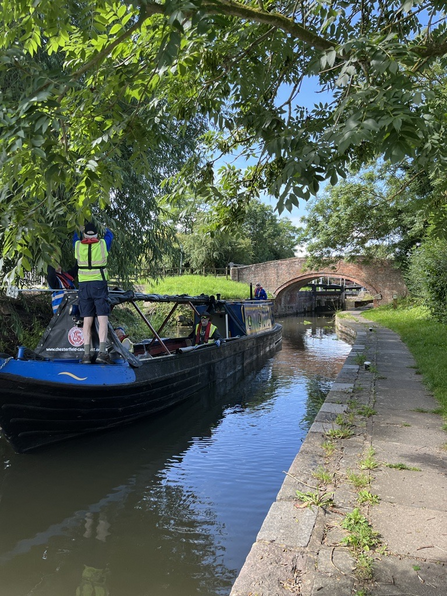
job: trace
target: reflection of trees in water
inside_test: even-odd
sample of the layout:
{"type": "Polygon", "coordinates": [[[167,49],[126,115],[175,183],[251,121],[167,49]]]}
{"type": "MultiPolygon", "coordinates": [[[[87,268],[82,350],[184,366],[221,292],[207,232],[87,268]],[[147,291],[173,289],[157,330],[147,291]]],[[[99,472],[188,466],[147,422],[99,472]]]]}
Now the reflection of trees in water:
{"type": "Polygon", "coordinates": [[[176,478],[176,474],[168,474],[169,478],[162,478],[157,484],[151,485],[136,506],[144,513],[145,529],[151,533],[150,550],[145,549],[146,555],[150,557],[152,568],[150,584],[152,593],[157,594],[157,587],[161,589],[169,577],[170,594],[193,593],[207,595],[228,594],[235,577],[235,570],[229,570],[225,565],[225,548],[220,544],[222,536],[225,536],[225,529],[217,518],[214,503],[199,495],[189,488],[182,478],[176,478]],[[155,525],[151,527],[146,526],[148,517],[154,519],[155,525]],[[179,582],[176,591],[172,582],[179,582]],[[188,587],[185,591],[185,581],[188,587]]]}
{"type": "Polygon", "coordinates": [[[2,553],[0,568],[1,585],[9,588],[7,596],[20,596],[31,593],[41,596],[103,594],[144,595],[149,585],[152,593],[215,595],[228,593],[236,573],[224,566],[225,549],[219,545],[224,532],[210,503],[179,482],[168,482],[149,465],[136,470],[132,477],[85,510],[74,511],[70,517],[43,527],[42,531],[16,543],[11,551],[2,553]]]}
{"type": "Polygon", "coordinates": [[[317,414],[324,402],[332,386],[332,380],[318,375],[314,377],[307,379],[306,384],[307,393],[306,406],[306,411],[300,422],[300,426],[306,430],[308,430],[312,424],[317,414]]]}
{"type": "Polygon", "coordinates": [[[36,596],[58,596],[62,594],[83,596],[94,588],[109,594],[141,596],[150,588],[151,594],[196,594],[200,596],[227,594],[235,577],[235,571],[224,566],[225,549],[220,544],[224,531],[214,513],[212,505],[180,482],[166,482],[165,467],[176,459],[181,463],[194,437],[209,436],[210,430],[221,417],[223,404],[206,394],[194,404],[189,403],[159,417],[110,434],[91,438],[71,445],[67,444],[59,450],[45,452],[35,459],[12,455],[4,458],[0,482],[2,546],[0,550],[0,584],[9,596],[21,596],[32,593],[36,596]]]}
{"type": "Polygon", "coordinates": [[[229,409],[236,411],[243,409],[250,411],[257,409],[259,406],[263,406],[263,410],[269,407],[273,407],[277,392],[279,387],[285,387],[288,380],[291,385],[294,379],[286,380],[278,377],[273,371],[273,366],[274,360],[270,359],[264,366],[262,370],[245,380],[243,384],[238,386],[237,395],[238,393],[238,406],[229,409]]]}

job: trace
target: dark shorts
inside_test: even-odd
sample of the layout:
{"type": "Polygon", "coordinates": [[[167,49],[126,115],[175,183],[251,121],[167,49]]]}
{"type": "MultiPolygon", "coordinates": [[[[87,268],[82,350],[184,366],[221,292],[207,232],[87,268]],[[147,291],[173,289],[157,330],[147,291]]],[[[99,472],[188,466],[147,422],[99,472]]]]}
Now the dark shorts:
{"type": "Polygon", "coordinates": [[[110,305],[108,299],[108,287],[106,281],[88,281],[88,282],[79,282],[79,305],[81,317],[106,316],[110,314],[110,305]]]}

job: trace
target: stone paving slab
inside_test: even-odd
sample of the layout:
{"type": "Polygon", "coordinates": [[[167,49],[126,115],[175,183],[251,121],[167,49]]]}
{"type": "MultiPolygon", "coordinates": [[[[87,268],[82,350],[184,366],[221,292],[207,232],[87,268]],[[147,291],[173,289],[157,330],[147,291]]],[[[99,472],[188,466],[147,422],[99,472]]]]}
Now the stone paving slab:
{"type": "Polygon", "coordinates": [[[438,444],[438,441],[434,441],[434,447],[432,448],[428,445],[416,446],[413,444],[391,443],[386,441],[374,440],[374,446],[378,462],[385,462],[391,464],[396,464],[403,463],[411,467],[418,467],[425,471],[435,471],[447,475],[447,462],[446,451],[442,448],[442,444],[438,444]]]}
{"type": "Polygon", "coordinates": [[[447,494],[447,475],[439,473],[383,468],[380,471],[375,473],[374,484],[374,491],[381,495],[381,500],[391,503],[410,507],[427,508],[436,509],[439,503],[443,501],[444,495],[447,494]],[[426,491],[427,486],[431,487],[431,491],[426,491]]]}
{"type": "Polygon", "coordinates": [[[231,592],[232,596],[288,596],[301,594],[301,577],[306,567],[306,555],[295,550],[256,542],[252,547],[245,564],[234,585],[231,592]]]}
{"type": "Polygon", "coordinates": [[[352,392],[354,387],[353,383],[346,383],[334,382],[333,387],[332,387],[334,391],[351,393],[352,392]]]}
{"type": "Polygon", "coordinates": [[[447,511],[438,509],[428,509],[424,507],[413,507],[393,504],[393,503],[382,502],[371,508],[370,516],[372,525],[380,534],[392,553],[402,556],[418,557],[422,559],[435,560],[447,563],[447,511]]]}
{"type": "Polygon", "coordinates": [[[347,404],[337,404],[329,402],[325,402],[321,407],[320,412],[337,414],[336,415],[344,413],[348,408],[347,404]]]}
{"type": "Polygon", "coordinates": [[[447,437],[441,430],[439,423],[431,423],[425,418],[419,417],[421,420],[419,425],[416,425],[413,417],[409,423],[406,420],[405,414],[402,412],[396,415],[375,416],[373,432],[372,435],[374,440],[385,442],[392,444],[396,443],[409,445],[415,447],[425,447],[440,448],[447,437]]]}
{"type": "Polygon", "coordinates": [[[313,530],[316,518],[316,512],[308,507],[299,508],[295,505],[299,502],[285,501],[275,501],[272,505],[262,525],[257,537],[257,541],[274,543],[288,547],[304,547],[308,545],[311,534],[313,530]]]}
{"type": "Polygon", "coordinates": [[[332,430],[339,430],[342,428],[338,425],[334,423],[336,422],[321,422],[318,421],[314,422],[309,430],[309,433],[317,433],[324,436],[325,435],[332,430]]]}
{"type": "Polygon", "coordinates": [[[381,559],[376,566],[374,588],[374,594],[377,596],[444,596],[447,592],[447,569],[445,565],[439,563],[435,564],[425,562],[415,558],[403,558],[392,556],[386,556],[381,559]],[[415,585],[417,589],[415,592],[415,585]]]}

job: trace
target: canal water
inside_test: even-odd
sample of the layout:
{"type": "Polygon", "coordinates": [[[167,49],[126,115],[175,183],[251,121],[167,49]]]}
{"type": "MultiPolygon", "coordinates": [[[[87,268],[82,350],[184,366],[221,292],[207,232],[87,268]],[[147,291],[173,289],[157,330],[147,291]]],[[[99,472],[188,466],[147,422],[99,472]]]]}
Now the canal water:
{"type": "Polygon", "coordinates": [[[284,326],[282,350],[234,391],[219,400],[210,392],[173,410],[124,429],[55,446],[37,454],[16,455],[0,441],[0,596],[227,596],[251,546],[318,409],[349,353],[351,346],[336,337],[331,319],[290,317],[280,321],[284,326]]]}

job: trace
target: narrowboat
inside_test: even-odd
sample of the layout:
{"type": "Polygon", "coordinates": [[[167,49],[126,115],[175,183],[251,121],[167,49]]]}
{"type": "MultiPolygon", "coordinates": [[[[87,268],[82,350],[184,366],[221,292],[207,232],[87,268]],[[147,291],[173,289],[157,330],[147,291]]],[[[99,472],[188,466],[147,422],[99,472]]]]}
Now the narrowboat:
{"type": "MultiPolygon", "coordinates": [[[[282,345],[282,327],[273,320],[273,302],[253,300],[229,301],[211,296],[169,296],[117,290],[110,290],[109,297],[112,308],[125,304],[133,307],[147,325],[149,338],[134,344],[132,353],[123,345],[109,322],[108,348],[111,364],[82,364],[83,353],[82,319],[78,316],[77,291],[67,291],[57,312],[52,318],[35,350],[20,346],[15,357],[0,353],[0,424],[2,435],[17,453],[24,453],[64,440],[117,427],[172,407],[210,386],[219,386],[221,390],[229,391],[244,378],[246,373],[260,365],[282,345]],[[179,305],[186,305],[191,311],[191,321],[195,327],[204,311],[210,312],[212,324],[217,327],[222,339],[219,346],[214,343],[193,346],[187,337],[163,337],[163,330],[173,318],[179,305]],[[144,310],[147,304],[171,303],[170,312],[157,330],[144,310]]],[[[94,329],[93,344],[98,352],[98,339],[94,329]]]]}

